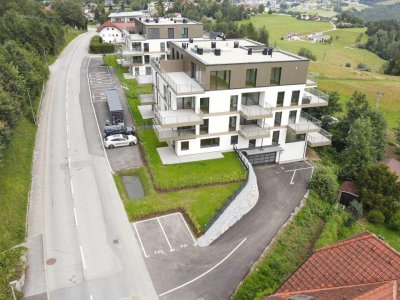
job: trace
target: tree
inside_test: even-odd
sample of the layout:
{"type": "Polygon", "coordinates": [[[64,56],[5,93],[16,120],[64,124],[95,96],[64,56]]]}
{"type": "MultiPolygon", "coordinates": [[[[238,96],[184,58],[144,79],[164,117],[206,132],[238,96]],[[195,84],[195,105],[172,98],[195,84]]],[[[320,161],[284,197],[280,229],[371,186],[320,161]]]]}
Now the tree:
{"type": "Polygon", "coordinates": [[[335,203],[337,198],[337,194],[339,189],[339,186],[336,173],[331,167],[322,165],[318,165],[315,169],[312,177],[310,182],[310,186],[318,195],[322,199],[330,203],[335,203]]]}
{"type": "Polygon", "coordinates": [[[333,121],[331,117],[338,113],[342,111],[342,106],[340,102],[340,95],[335,91],[324,91],[329,97],[328,105],[323,107],[317,108],[311,108],[307,110],[308,113],[316,118],[320,120],[322,120],[322,128],[326,129],[326,130],[330,131],[333,124],[332,121],[333,121]]]}
{"type": "Polygon", "coordinates": [[[382,164],[370,164],[360,171],[356,179],[357,185],[359,188],[360,199],[366,209],[373,211],[380,211],[388,221],[392,219],[395,214],[399,212],[400,204],[400,183],[396,182],[397,176],[391,172],[387,166],[382,164]]]}
{"type": "Polygon", "coordinates": [[[269,33],[266,29],[265,25],[259,29],[258,37],[258,41],[268,46],[269,44],[269,33]]]}
{"type": "Polygon", "coordinates": [[[349,209],[350,215],[347,221],[346,225],[348,226],[352,226],[356,221],[362,217],[363,212],[363,208],[362,203],[361,203],[356,200],[354,200],[350,202],[349,209]]]}
{"type": "Polygon", "coordinates": [[[166,16],[165,15],[165,13],[164,4],[162,0],[158,0],[157,9],[158,15],[162,17],[166,16]]]}
{"type": "Polygon", "coordinates": [[[82,29],[87,29],[87,20],[84,15],[81,9],[81,2],[78,0],[53,0],[52,6],[56,12],[63,22],[64,24],[68,25],[82,29]]]}
{"type": "Polygon", "coordinates": [[[301,47],[298,52],[298,55],[305,57],[311,60],[316,61],[317,59],[316,55],[313,54],[312,51],[306,48],[301,47]]]}
{"type": "MultiPolygon", "coordinates": [[[[395,58],[389,59],[390,60],[386,63],[385,64],[383,68],[385,74],[399,76],[400,74],[400,52],[395,58]]],[[[399,48],[400,50],[400,46],[399,44],[399,48]]]]}
{"type": "Polygon", "coordinates": [[[258,7],[258,13],[264,13],[265,9],[265,6],[262,4],[261,3],[258,7]]]}
{"type": "Polygon", "coordinates": [[[252,40],[258,40],[258,34],[255,28],[255,27],[252,22],[249,22],[246,26],[246,37],[252,40]]]}

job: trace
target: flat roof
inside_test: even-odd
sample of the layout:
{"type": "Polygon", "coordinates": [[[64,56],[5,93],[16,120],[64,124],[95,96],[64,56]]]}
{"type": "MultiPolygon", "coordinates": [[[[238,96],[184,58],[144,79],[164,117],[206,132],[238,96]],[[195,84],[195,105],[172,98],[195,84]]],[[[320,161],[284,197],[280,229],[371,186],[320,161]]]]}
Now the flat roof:
{"type": "Polygon", "coordinates": [[[201,24],[200,22],[194,21],[186,18],[180,17],[164,17],[150,18],[143,17],[139,18],[136,18],[138,21],[147,26],[156,25],[165,25],[184,24],[192,25],[195,24],[201,24]],[[159,21],[158,22],[158,23],[155,22],[159,21]]]}
{"type": "Polygon", "coordinates": [[[109,14],[108,18],[117,17],[139,17],[143,15],[144,13],[141,11],[133,11],[131,12],[114,12],[109,14]]]}
{"type": "Polygon", "coordinates": [[[123,110],[122,106],[120,102],[118,91],[115,89],[108,89],[110,90],[106,90],[106,96],[108,105],[110,112],[115,111],[121,111],[123,110]]]}
{"type": "Polygon", "coordinates": [[[262,51],[268,47],[261,43],[247,39],[233,39],[231,40],[196,40],[192,43],[187,42],[188,47],[185,50],[182,46],[182,42],[172,41],[172,43],[182,50],[194,57],[206,65],[236,64],[247,63],[281,62],[286,61],[306,61],[309,59],[278,49],[273,49],[272,55],[264,55],[262,51]],[[214,49],[211,48],[211,42],[216,43],[216,49],[221,49],[221,54],[218,56],[214,54],[214,49]],[[197,54],[197,48],[203,48],[203,55],[197,54]],[[253,48],[252,55],[248,55],[248,49],[253,48]],[[238,42],[238,48],[234,47],[235,42],[238,42]]]}

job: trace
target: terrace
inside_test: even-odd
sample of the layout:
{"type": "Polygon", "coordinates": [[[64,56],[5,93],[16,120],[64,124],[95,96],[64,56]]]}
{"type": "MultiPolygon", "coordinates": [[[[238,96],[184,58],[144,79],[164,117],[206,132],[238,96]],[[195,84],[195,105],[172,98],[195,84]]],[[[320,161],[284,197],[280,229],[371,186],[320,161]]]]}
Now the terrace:
{"type": "Polygon", "coordinates": [[[312,88],[304,91],[304,94],[302,100],[302,107],[306,108],[307,107],[312,107],[327,106],[328,104],[329,96],[326,94],[316,89],[312,88]]]}
{"type": "Polygon", "coordinates": [[[303,134],[313,132],[318,132],[322,129],[320,127],[322,123],[321,121],[306,113],[302,111],[298,123],[289,123],[288,126],[291,129],[297,134],[303,134]]]}
{"type": "Polygon", "coordinates": [[[241,107],[240,114],[245,118],[248,120],[253,120],[258,119],[269,118],[273,116],[272,110],[272,106],[271,106],[267,104],[267,107],[263,107],[259,105],[249,105],[251,106],[243,105],[241,107]]]}
{"type": "Polygon", "coordinates": [[[245,139],[249,139],[266,138],[270,136],[270,133],[269,128],[264,128],[258,125],[254,124],[249,124],[251,125],[240,125],[239,134],[245,139]]]}
{"type": "Polygon", "coordinates": [[[332,144],[332,134],[321,128],[319,132],[310,132],[307,137],[307,144],[311,147],[316,147],[330,145],[332,144]]]}
{"type": "Polygon", "coordinates": [[[159,107],[155,107],[155,115],[161,126],[165,128],[172,128],[186,126],[191,126],[204,124],[203,123],[202,113],[197,114],[193,109],[168,110],[162,111],[157,108],[159,107]]]}
{"type": "Polygon", "coordinates": [[[172,141],[185,140],[192,139],[196,138],[196,134],[195,129],[179,129],[163,128],[162,126],[158,125],[153,125],[153,127],[158,138],[159,142],[172,141]]]}

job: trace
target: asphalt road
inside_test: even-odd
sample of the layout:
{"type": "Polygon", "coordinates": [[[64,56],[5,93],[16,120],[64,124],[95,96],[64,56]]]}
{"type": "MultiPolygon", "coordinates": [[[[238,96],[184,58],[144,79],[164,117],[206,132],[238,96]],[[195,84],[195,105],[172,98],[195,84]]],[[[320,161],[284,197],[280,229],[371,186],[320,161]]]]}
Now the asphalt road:
{"type": "Polygon", "coordinates": [[[250,268],[270,243],[277,233],[299,204],[307,190],[312,168],[306,161],[292,164],[255,167],[260,194],[260,199],[255,207],[237,223],[212,244],[208,247],[202,248],[194,244],[187,232],[179,216],[171,215],[143,222],[133,223],[133,229],[140,240],[146,263],[160,299],[229,299],[239,283],[248,273],[250,268]]]}
{"type": "Polygon", "coordinates": [[[92,134],[98,132],[90,97],[87,78],[88,44],[93,32],[82,34],[70,43],[51,67],[51,73],[43,100],[36,146],[28,224],[29,228],[29,237],[43,237],[43,256],[37,255],[39,246],[28,248],[29,270],[27,275],[26,296],[43,295],[48,294],[50,299],[118,299],[122,298],[137,299],[156,299],[157,296],[143,260],[140,247],[132,231],[114,183],[99,135],[92,134]],[[41,268],[45,266],[45,274],[41,268]]]}

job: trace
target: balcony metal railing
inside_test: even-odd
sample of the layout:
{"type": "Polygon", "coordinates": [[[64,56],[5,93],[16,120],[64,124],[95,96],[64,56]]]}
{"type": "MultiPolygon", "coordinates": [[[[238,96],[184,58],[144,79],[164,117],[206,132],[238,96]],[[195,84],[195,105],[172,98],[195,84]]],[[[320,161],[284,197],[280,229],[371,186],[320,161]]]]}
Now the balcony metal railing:
{"type": "Polygon", "coordinates": [[[263,127],[253,124],[255,125],[240,125],[239,133],[242,137],[246,139],[263,138],[268,137],[270,136],[270,132],[269,127],[263,127]]]}
{"type": "Polygon", "coordinates": [[[202,83],[194,82],[196,83],[179,84],[174,81],[160,65],[160,61],[156,58],[151,58],[150,63],[150,65],[156,69],[162,77],[174,91],[177,95],[188,94],[200,93],[204,93],[204,84],[202,83]]]}
{"type": "Polygon", "coordinates": [[[332,134],[321,128],[319,132],[313,133],[309,133],[307,137],[307,141],[310,146],[312,147],[328,145],[331,145],[332,141],[332,134]]]}
{"type": "Polygon", "coordinates": [[[181,140],[192,139],[196,138],[196,133],[195,129],[164,129],[159,125],[154,124],[153,127],[160,142],[165,141],[174,141],[181,140]]]}
{"type": "Polygon", "coordinates": [[[328,95],[316,89],[312,88],[313,89],[308,89],[304,91],[304,94],[302,100],[302,105],[307,106],[321,106],[328,105],[329,97],[328,95]]]}
{"type": "Polygon", "coordinates": [[[248,119],[259,119],[273,116],[272,111],[272,106],[268,104],[267,103],[265,108],[259,105],[252,105],[246,106],[248,105],[242,105],[240,110],[244,116],[248,119]]]}
{"type": "Polygon", "coordinates": [[[167,111],[160,111],[157,106],[154,107],[155,115],[159,122],[163,126],[179,126],[179,124],[186,125],[199,125],[203,123],[203,114],[200,110],[197,114],[194,110],[188,109],[183,110],[167,111]]]}
{"type": "Polygon", "coordinates": [[[321,121],[303,111],[301,111],[300,117],[298,123],[294,123],[294,119],[292,124],[291,120],[289,120],[289,122],[288,126],[295,131],[296,131],[297,134],[309,132],[317,132],[321,129],[320,127],[322,123],[321,121]]]}

